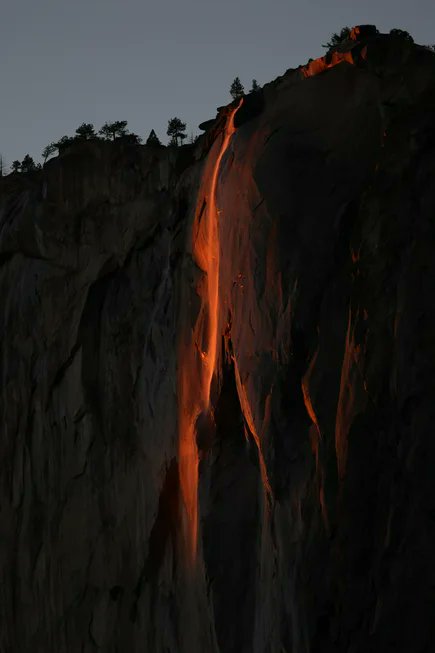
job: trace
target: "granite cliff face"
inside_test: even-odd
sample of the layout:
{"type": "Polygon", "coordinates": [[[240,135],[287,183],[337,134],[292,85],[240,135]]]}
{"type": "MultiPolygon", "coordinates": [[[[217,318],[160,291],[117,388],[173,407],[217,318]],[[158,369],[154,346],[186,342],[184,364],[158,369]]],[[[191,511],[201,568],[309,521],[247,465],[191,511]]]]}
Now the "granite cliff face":
{"type": "Polygon", "coordinates": [[[396,37],[362,37],[357,32],[348,46],[330,58],[287,73],[236,106],[225,107],[196,146],[177,150],[101,143],[74,147],[33,175],[10,175],[0,183],[0,300],[1,304],[0,653],[122,651],[166,653],[428,653],[434,649],[435,570],[432,562],[435,539],[435,483],[433,473],[435,309],[433,300],[435,224],[435,54],[396,37]]]}

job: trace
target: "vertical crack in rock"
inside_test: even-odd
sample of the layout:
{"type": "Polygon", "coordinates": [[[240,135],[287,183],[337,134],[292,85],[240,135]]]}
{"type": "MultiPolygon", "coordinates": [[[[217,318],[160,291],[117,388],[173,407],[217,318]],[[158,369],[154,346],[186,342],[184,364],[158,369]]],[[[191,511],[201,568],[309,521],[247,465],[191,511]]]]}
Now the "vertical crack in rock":
{"type": "Polygon", "coordinates": [[[257,448],[261,475],[263,486],[267,497],[269,501],[272,501],[273,495],[268,476],[267,469],[264,458],[261,441],[262,440],[261,435],[256,428],[252,410],[246,390],[241,380],[239,371],[236,359],[233,356],[234,370],[237,390],[242,412],[248,428],[257,448]]]}
{"type": "MultiPolygon", "coordinates": [[[[233,358],[229,359],[223,366],[222,381],[219,396],[216,402],[215,417],[216,439],[213,455],[213,462],[209,467],[209,489],[211,506],[203,518],[204,561],[207,569],[210,597],[213,608],[215,629],[220,651],[243,651],[250,650],[255,615],[257,550],[255,543],[261,528],[261,505],[259,493],[257,448],[251,439],[245,438],[245,425],[237,386],[233,358]]],[[[201,484],[205,481],[201,474],[201,484]]]]}

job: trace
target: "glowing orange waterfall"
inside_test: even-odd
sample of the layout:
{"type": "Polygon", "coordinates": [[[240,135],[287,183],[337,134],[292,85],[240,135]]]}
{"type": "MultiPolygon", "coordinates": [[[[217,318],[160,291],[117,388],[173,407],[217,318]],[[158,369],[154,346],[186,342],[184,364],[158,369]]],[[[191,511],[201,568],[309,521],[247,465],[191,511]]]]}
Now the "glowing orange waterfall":
{"type": "Polygon", "coordinates": [[[188,555],[191,563],[195,562],[197,547],[198,525],[198,450],[196,440],[196,426],[199,415],[210,415],[210,399],[212,380],[216,371],[219,334],[219,276],[220,262],[219,217],[216,205],[216,191],[220,165],[235,130],[234,117],[242,102],[242,98],[237,107],[233,108],[228,116],[222,142],[218,154],[211,170],[205,170],[203,182],[193,228],[192,254],[197,265],[204,273],[203,279],[197,290],[201,300],[201,306],[196,323],[186,339],[182,339],[179,354],[178,389],[179,415],[179,471],[181,491],[184,507],[184,534],[188,549],[188,555]]]}

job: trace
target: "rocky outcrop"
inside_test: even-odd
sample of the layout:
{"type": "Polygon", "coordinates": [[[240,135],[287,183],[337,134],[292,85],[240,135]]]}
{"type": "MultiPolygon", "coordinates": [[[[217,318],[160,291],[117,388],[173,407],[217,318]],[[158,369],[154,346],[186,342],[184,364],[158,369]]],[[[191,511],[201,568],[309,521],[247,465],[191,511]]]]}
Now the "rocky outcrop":
{"type": "Polygon", "coordinates": [[[1,412],[2,418],[0,497],[0,652],[152,651],[158,653],[316,653],[429,653],[433,646],[433,564],[435,490],[432,472],[434,313],[432,298],[435,198],[430,181],[435,162],[435,55],[406,41],[381,35],[355,41],[350,50],[286,74],[247,97],[240,108],[224,108],[195,147],[176,149],[97,143],[74,147],[33,175],[10,175],[0,183],[1,412]],[[189,451],[197,514],[195,545],[192,549],[192,516],[182,475],[181,414],[192,416],[189,451]],[[233,114],[235,132],[223,144],[233,114]],[[180,392],[180,379],[198,393],[180,392]]]}

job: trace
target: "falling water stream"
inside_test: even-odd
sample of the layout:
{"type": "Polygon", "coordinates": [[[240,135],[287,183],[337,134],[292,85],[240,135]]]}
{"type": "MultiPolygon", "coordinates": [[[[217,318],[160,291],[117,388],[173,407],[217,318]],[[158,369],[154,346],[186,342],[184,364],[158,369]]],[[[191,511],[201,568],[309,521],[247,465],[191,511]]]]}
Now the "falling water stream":
{"type": "Polygon", "coordinates": [[[206,170],[202,185],[202,189],[193,227],[193,258],[204,274],[201,286],[197,289],[202,301],[200,312],[192,333],[190,342],[182,342],[179,353],[178,389],[179,397],[179,470],[181,491],[184,507],[184,532],[190,559],[193,564],[196,557],[198,530],[198,467],[199,459],[196,438],[196,423],[201,415],[210,416],[212,379],[216,372],[218,352],[219,310],[219,275],[220,263],[219,214],[216,204],[216,189],[222,159],[236,130],[234,124],[235,115],[242,103],[242,98],[236,107],[232,109],[227,119],[221,146],[210,173],[206,170]],[[205,197],[205,205],[201,197],[205,197]]]}

